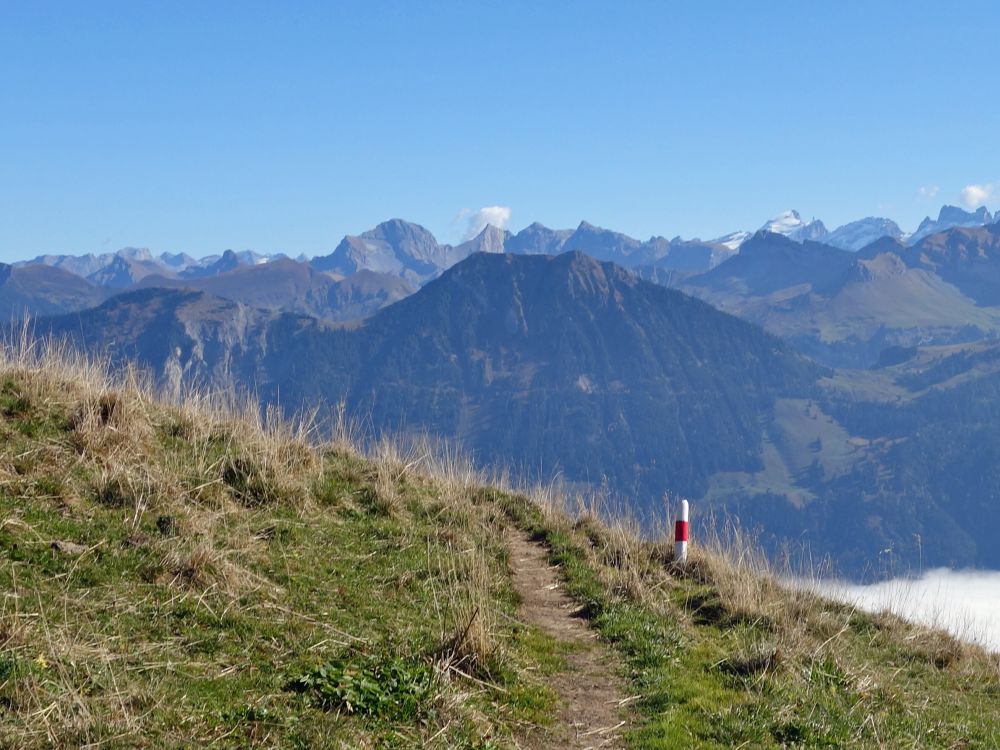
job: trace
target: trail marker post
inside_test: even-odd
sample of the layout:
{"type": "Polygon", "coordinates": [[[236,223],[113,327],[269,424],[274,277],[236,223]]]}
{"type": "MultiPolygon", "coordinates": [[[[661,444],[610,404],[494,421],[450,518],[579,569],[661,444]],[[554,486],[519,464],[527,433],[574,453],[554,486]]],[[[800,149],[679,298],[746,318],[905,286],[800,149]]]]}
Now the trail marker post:
{"type": "Polygon", "coordinates": [[[675,561],[680,567],[686,566],[688,550],[689,524],[689,504],[687,500],[681,500],[680,514],[675,524],[675,561]]]}

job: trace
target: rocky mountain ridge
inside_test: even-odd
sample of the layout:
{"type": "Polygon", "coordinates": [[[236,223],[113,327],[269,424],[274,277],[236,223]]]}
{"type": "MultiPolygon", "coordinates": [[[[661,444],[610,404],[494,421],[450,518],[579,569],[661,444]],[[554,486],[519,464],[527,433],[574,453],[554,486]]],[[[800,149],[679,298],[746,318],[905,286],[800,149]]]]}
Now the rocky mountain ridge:
{"type": "MultiPolygon", "coordinates": [[[[515,233],[488,224],[476,237],[456,245],[439,242],[430,231],[420,225],[400,219],[391,219],[357,235],[347,235],[330,254],[294,259],[321,271],[345,277],[361,270],[396,276],[417,287],[439,276],[446,269],[477,252],[552,255],[576,250],[632,268],[643,268],[647,277],[707,272],[734,255],[754,233],[739,230],[712,240],[654,237],[644,241],[582,221],[575,229],[551,229],[536,222],[515,233]]],[[[162,253],[156,257],[147,248],[124,248],[114,253],[71,255],[43,255],[14,265],[44,265],[60,268],[107,288],[122,289],[134,286],[148,276],[176,279],[203,278],[288,257],[282,254],[263,255],[250,251],[230,251],[197,259],[185,253],[162,253]]],[[[931,235],[959,227],[974,228],[991,224],[995,218],[984,206],[972,213],[953,206],[943,206],[936,221],[927,216],[914,233],[907,234],[891,219],[869,217],[829,230],[820,219],[804,220],[796,210],[787,211],[764,223],[759,231],[783,235],[796,242],[819,242],[843,250],[858,251],[886,237],[911,246],[931,235]]]]}

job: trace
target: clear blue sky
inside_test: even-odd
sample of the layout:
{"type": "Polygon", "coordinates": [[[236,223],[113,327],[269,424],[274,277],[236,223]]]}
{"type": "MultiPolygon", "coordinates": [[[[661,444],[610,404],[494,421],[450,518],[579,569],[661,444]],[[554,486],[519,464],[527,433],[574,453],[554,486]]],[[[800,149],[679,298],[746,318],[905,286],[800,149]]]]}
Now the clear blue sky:
{"type": "Polygon", "coordinates": [[[554,227],[574,226],[582,219],[644,238],[654,234],[711,237],[739,228],[755,228],[778,211],[793,207],[832,226],[868,214],[890,215],[909,229],[945,202],[956,203],[964,186],[1000,183],[1000,2],[908,3],[427,2],[0,2],[0,260],[48,252],[101,252],[129,245],[204,254],[230,248],[314,254],[329,252],[344,233],[356,233],[392,216],[422,223],[447,242],[463,233],[459,211],[493,205],[510,206],[512,230],[537,220],[554,227]]]}

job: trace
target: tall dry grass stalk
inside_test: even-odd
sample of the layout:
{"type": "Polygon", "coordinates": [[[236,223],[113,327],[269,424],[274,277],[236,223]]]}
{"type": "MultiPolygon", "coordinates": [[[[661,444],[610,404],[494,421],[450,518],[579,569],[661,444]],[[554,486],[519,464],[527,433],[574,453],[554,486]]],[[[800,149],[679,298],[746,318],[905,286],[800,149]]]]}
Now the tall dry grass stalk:
{"type": "Polygon", "coordinates": [[[439,649],[439,662],[443,671],[453,670],[461,674],[488,677],[502,656],[498,625],[501,617],[494,592],[497,582],[489,560],[481,548],[473,546],[463,550],[451,549],[444,563],[439,557],[434,563],[438,570],[434,595],[441,632],[441,645],[439,649]]]}

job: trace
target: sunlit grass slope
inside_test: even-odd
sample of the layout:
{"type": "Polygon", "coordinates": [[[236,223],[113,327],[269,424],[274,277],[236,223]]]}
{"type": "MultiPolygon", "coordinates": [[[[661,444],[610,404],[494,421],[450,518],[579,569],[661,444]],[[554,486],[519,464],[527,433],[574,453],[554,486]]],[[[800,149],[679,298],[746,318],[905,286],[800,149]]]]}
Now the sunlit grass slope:
{"type": "Polygon", "coordinates": [[[1000,743],[997,660],[947,636],[780,588],[737,536],[714,550],[701,547],[687,573],[673,570],[668,544],[641,540],[627,523],[605,524],[590,513],[569,514],[554,492],[521,493],[477,473],[463,460],[419,447],[403,451],[388,441],[365,451],[342,434],[323,442],[310,429],[260,417],[256,406],[236,410],[207,395],[190,394],[181,404],[162,402],[132,373],[114,377],[88,361],[22,344],[6,348],[0,363],[0,572],[4,595],[0,618],[0,745],[7,747],[546,747],[565,735],[554,719],[560,699],[547,685],[549,675],[564,669],[563,646],[518,619],[504,534],[519,526],[545,545],[584,615],[610,648],[630,699],[626,743],[638,747],[933,747],[992,747],[1000,743]]]}

